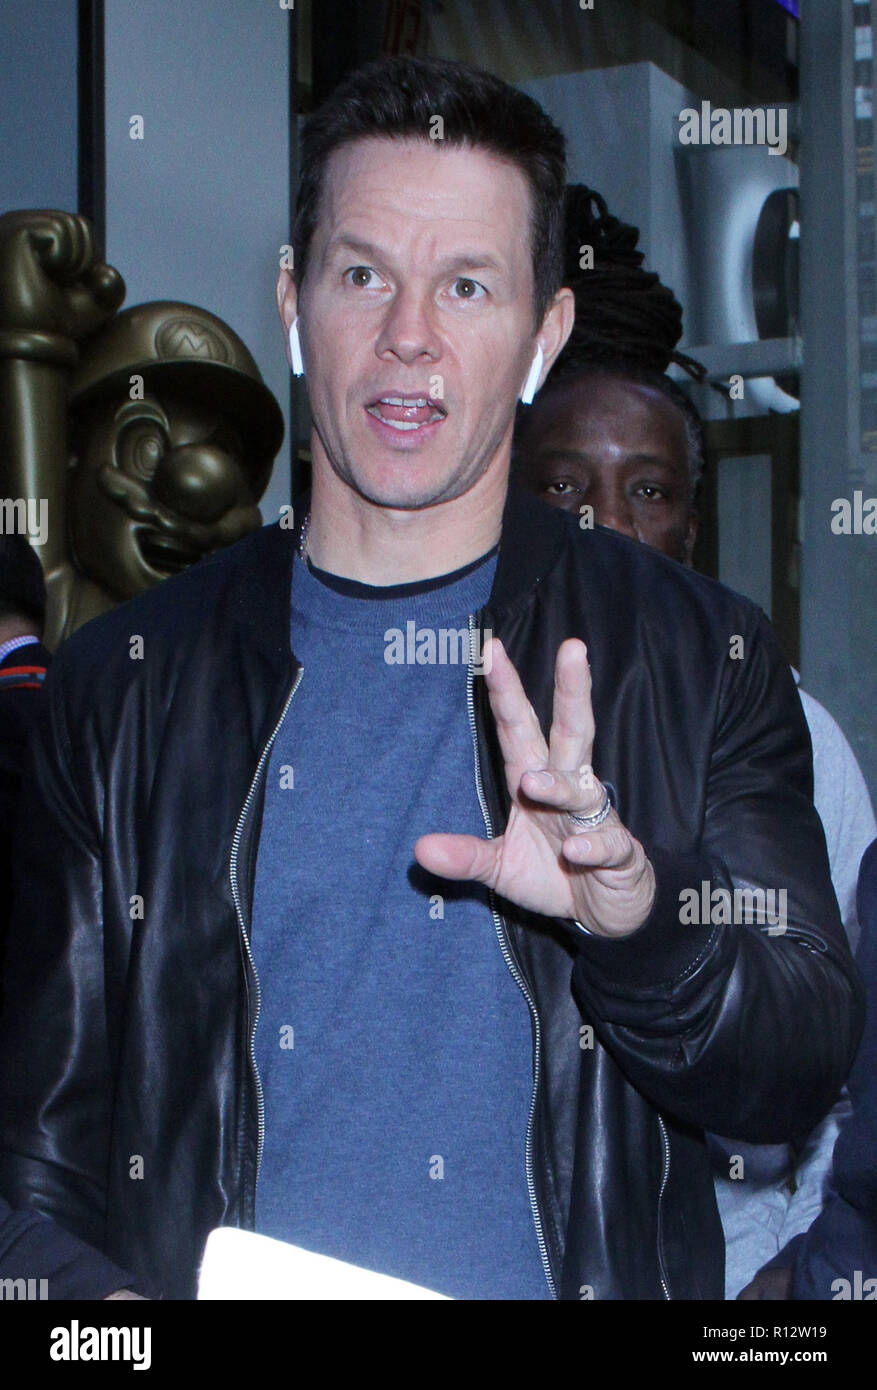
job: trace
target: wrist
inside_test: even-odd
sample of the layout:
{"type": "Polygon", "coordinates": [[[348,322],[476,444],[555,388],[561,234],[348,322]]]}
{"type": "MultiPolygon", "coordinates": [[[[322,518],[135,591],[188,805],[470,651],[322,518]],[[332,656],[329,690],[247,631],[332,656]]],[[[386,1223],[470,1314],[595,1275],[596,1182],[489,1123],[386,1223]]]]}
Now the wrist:
{"type": "Polygon", "coordinates": [[[586,936],[613,940],[627,938],[635,934],[650,919],[657,896],[657,886],[654,868],[642,848],[638,847],[643,860],[642,866],[639,872],[639,880],[634,890],[633,899],[629,906],[628,920],[597,926],[590,926],[576,918],[569,919],[578,930],[586,936]]]}

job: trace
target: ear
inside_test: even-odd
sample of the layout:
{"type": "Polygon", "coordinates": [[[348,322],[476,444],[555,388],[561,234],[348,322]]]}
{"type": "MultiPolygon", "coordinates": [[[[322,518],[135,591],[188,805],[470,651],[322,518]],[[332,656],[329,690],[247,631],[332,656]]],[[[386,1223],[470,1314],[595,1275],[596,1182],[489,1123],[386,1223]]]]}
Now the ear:
{"type": "Polygon", "coordinates": [[[558,291],[547,311],[537,336],[537,340],[542,347],[544,358],[542,381],[543,383],[566,342],[573,328],[575,316],[575,299],[571,289],[564,287],[558,291]]]}
{"type": "Polygon", "coordinates": [[[290,272],[284,268],[279,271],[276,289],[277,307],[282,326],[286,353],[291,367],[292,365],[289,344],[289,331],[297,316],[297,290],[290,272]]]}

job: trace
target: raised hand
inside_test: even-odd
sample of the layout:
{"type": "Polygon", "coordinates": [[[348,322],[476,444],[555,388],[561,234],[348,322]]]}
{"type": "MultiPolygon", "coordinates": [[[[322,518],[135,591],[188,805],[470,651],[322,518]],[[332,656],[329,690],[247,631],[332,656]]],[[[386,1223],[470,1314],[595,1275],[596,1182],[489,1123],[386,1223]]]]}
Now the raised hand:
{"type": "Polygon", "coordinates": [[[590,768],[595,730],[591,699],[591,680],[585,644],[573,638],[561,643],[556,659],[553,716],[548,745],[515,669],[500,642],[493,638],[485,647],[484,668],[512,805],[504,833],[491,840],[456,834],[427,834],[416,841],[414,852],[419,863],[431,872],[454,880],[478,880],[522,908],[547,916],[574,919],[598,936],[619,937],[630,934],[645,922],[655,899],[654,871],[641,845],[623,825],[613,808],[595,829],[585,829],[569,815],[589,817],[604,808],[607,795],[590,768]]]}
{"type": "Polygon", "coordinates": [[[77,340],[88,336],[113,315],[124,299],[126,285],[116,270],[98,259],[91,224],[81,216],[54,210],[12,211],[0,217],[0,331],[55,334],[77,340]]]}

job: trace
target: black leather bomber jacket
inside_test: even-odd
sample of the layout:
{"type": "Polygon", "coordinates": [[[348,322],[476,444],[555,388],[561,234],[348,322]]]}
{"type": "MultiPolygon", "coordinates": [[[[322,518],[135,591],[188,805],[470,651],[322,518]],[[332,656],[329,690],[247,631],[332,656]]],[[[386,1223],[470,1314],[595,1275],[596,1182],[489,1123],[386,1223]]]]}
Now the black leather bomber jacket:
{"type": "MultiPolygon", "coordinates": [[[[549,1283],[561,1299],[694,1299],[723,1297],[723,1245],[703,1131],[776,1143],[806,1133],[832,1104],[849,1070],[862,1025],[862,996],[832,891],[822,828],[813,808],[809,737],[791,672],[761,611],[739,596],[634,543],[511,490],[508,496],[493,592],[477,622],[502,638],[545,730],[550,726],[555,649],[569,635],[585,639],[593,671],[597,775],[612,785],[620,815],[653,860],[659,892],[652,913],[636,934],[613,942],[497,901],[498,931],[532,1010],[535,1068],[526,1174],[549,1283]],[[787,893],[786,928],[680,920],[680,892],[746,887],[787,893]]],[[[205,1235],[217,1224],[252,1226],[261,1135],[261,1093],[251,1050],[259,993],[248,938],[266,766],[278,723],[295,715],[296,660],[290,649],[290,582],[295,532],[275,523],[84,627],[61,648],[50,670],[41,722],[28,759],[16,850],[18,872],[0,1049],[0,1189],[13,1203],[34,1205],[167,1297],[191,1297],[205,1235]]],[[[499,834],[509,807],[482,678],[469,680],[486,813],[499,834]]]]}

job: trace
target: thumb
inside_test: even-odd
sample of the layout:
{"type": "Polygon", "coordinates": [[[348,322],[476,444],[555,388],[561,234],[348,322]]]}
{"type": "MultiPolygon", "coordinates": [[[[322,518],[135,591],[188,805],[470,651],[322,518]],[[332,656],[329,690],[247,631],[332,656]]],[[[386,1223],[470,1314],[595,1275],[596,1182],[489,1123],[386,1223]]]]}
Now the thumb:
{"type": "Polygon", "coordinates": [[[485,840],[469,835],[432,833],[421,837],[415,842],[414,853],[418,863],[427,870],[439,876],[459,880],[474,880],[493,886],[499,852],[497,840],[485,840]]]}

